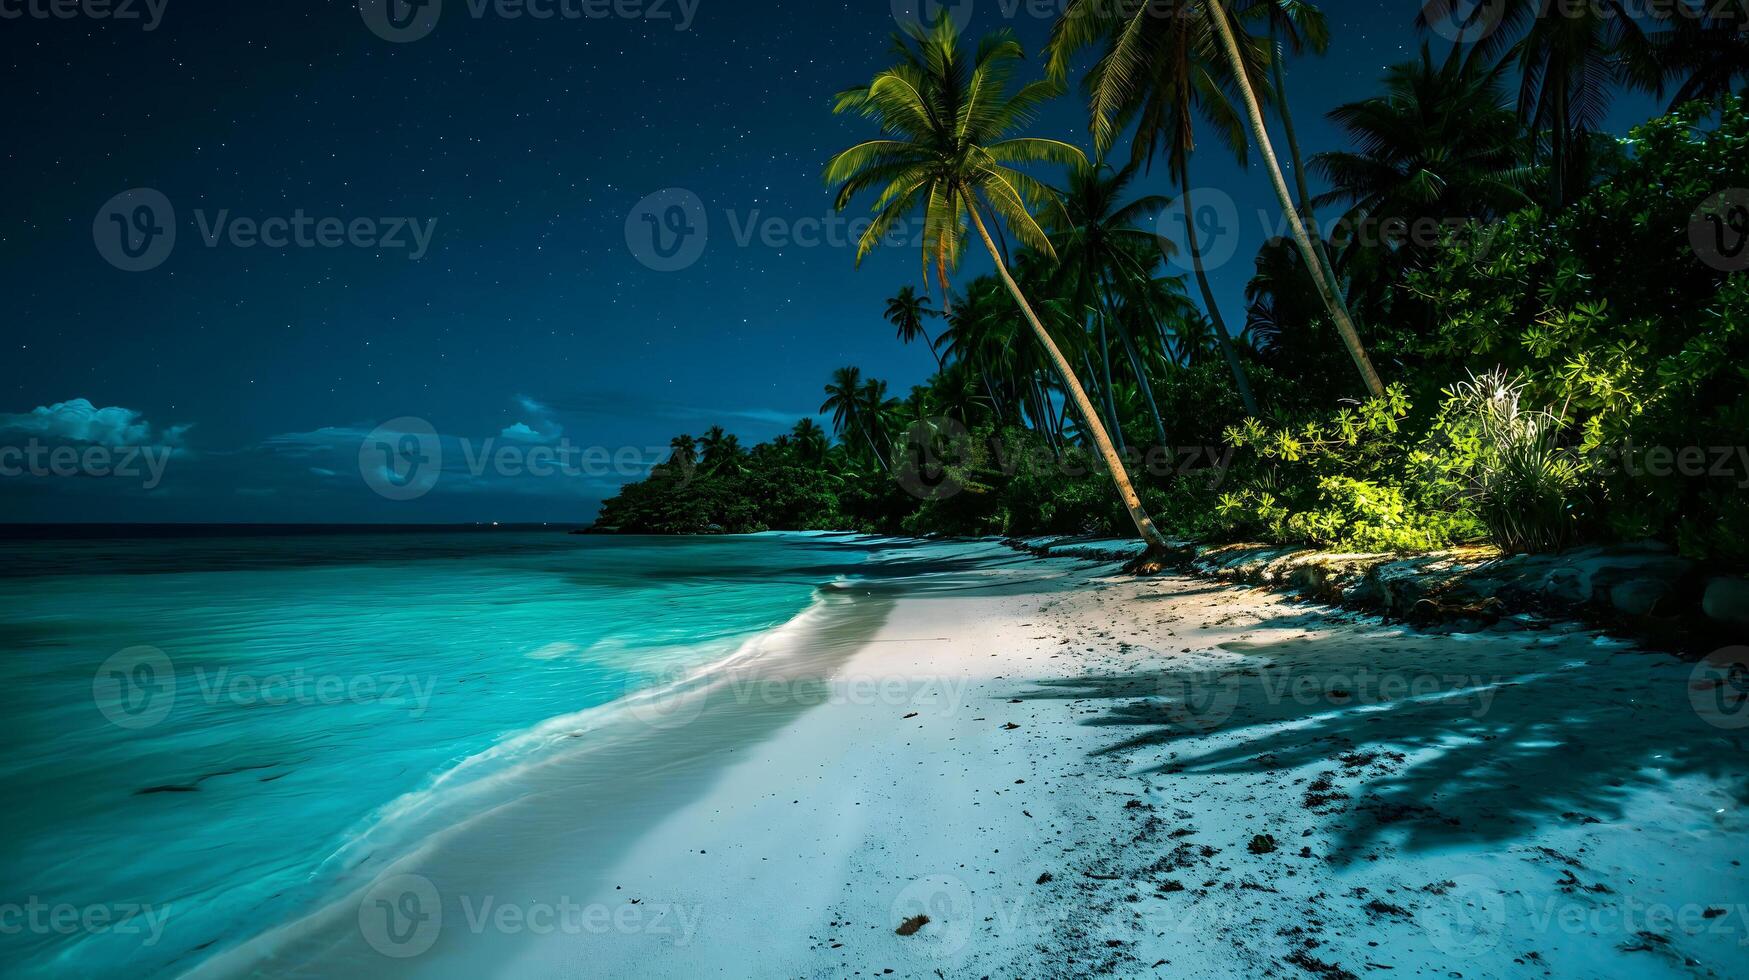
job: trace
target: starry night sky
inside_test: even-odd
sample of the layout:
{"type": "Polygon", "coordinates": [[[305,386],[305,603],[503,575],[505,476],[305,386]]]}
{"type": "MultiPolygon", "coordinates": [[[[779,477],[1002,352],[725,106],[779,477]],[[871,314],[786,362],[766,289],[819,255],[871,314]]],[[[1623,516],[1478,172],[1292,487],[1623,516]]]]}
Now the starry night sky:
{"type": "MultiPolygon", "coordinates": [[[[902,393],[934,366],[925,348],[899,346],[881,315],[885,297],[919,277],[913,249],[877,253],[856,270],[852,248],[740,245],[735,231],[751,220],[829,218],[831,201],[819,173],[829,154],[871,134],[863,120],[830,115],[831,95],[883,68],[894,17],[889,0],[699,0],[687,31],[678,0],[630,0],[661,19],[506,19],[453,0],[428,38],[395,45],[370,32],[353,0],[285,0],[265,4],[167,0],[160,25],[89,20],[0,19],[0,67],[8,93],[0,158],[0,444],[152,444],[173,449],[161,479],[0,476],[0,521],[587,521],[621,476],[538,477],[462,473],[457,441],[651,448],[719,422],[751,444],[814,412],[830,369],[852,363],[902,393]],[[436,219],[428,254],[413,262],[408,249],[205,246],[197,217],[289,218],[298,210],[311,217],[436,219]],[[444,479],[416,501],[393,501],[370,491],[357,462],[363,432],[403,415],[429,420],[445,445],[444,479]],[[93,220],[116,193],[142,187],[159,190],[176,207],[177,246],[161,267],[133,274],[110,266],[94,245],[93,220]],[[677,273],[647,269],[627,247],[626,218],[642,198],[669,187],[697,193],[710,223],[709,246],[696,264],[677,273]]],[[[1372,92],[1381,68],[1416,49],[1410,1],[1327,0],[1334,41],[1328,56],[1289,67],[1306,153],[1339,146],[1322,111],[1372,92]]],[[[1240,293],[1273,203],[1261,171],[1240,172],[1212,141],[1192,163],[1195,182],[1231,193],[1242,219],[1236,258],[1212,273],[1230,322],[1243,323],[1240,293]]],[[[1050,21],[1003,14],[1014,0],[974,0],[972,33],[1010,25],[1035,55],[1050,21]]],[[[1067,96],[1033,130],[1087,145],[1083,107],[1067,96]]],[[[1162,167],[1144,189],[1171,194],[1162,167]]],[[[960,279],[988,269],[970,254],[960,279]]]]}

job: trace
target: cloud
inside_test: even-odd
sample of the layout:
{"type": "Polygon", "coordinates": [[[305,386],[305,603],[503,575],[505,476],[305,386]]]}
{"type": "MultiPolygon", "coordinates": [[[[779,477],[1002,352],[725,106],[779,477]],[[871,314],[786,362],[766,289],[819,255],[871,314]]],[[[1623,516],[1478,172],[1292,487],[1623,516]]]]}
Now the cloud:
{"type": "Polygon", "coordinates": [[[99,408],[86,398],[75,398],[64,402],[38,407],[27,413],[0,414],[0,432],[18,433],[30,436],[112,447],[179,446],[190,425],[176,425],[155,434],[152,426],[139,411],[118,406],[99,408]]]}
{"type": "Polygon", "coordinates": [[[527,395],[517,394],[512,399],[532,420],[533,424],[519,421],[501,430],[500,437],[514,441],[532,443],[554,442],[564,434],[564,429],[553,417],[552,408],[527,395]]]}

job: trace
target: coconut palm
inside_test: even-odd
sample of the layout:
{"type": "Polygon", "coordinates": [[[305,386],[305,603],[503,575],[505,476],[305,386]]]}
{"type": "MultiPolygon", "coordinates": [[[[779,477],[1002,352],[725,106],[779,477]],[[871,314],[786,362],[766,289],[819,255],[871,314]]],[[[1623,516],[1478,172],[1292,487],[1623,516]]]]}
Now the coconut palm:
{"type": "Polygon", "coordinates": [[[1317,226],[1312,197],[1307,183],[1305,159],[1302,154],[1289,102],[1285,66],[1287,53],[1324,55],[1328,48],[1330,34],[1321,10],[1306,0],[1253,0],[1245,14],[1263,19],[1271,46],[1270,62],[1274,87],[1274,102],[1288,146],[1302,219],[1313,234],[1312,241],[1322,274],[1328,277],[1334,289],[1341,288],[1326,248],[1323,234],[1317,226]]]}
{"type": "MultiPolygon", "coordinates": [[[[1125,123],[1134,119],[1148,133],[1162,133],[1167,122],[1186,130],[1192,122],[1189,113],[1174,110],[1174,103],[1182,104],[1192,89],[1205,100],[1229,87],[1240,96],[1254,141],[1296,245],[1304,252],[1308,269],[1320,268],[1311,238],[1289,192],[1268,133],[1259,93],[1269,94],[1263,71],[1271,52],[1236,25],[1229,0],[1071,0],[1053,34],[1052,49],[1062,51],[1063,63],[1053,56],[1053,72],[1065,71],[1068,55],[1094,44],[1105,43],[1107,50],[1092,79],[1093,130],[1102,147],[1110,144],[1125,123]],[[1223,55],[1226,70],[1217,76],[1213,65],[1223,55]]],[[[1383,394],[1383,385],[1361,342],[1341,293],[1325,276],[1314,276],[1319,294],[1370,394],[1383,394]]],[[[1168,145],[1183,145],[1189,137],[1180,137],[1168,145]]],[[[1187,206],[1187,225],[1195,229],[1187,206]]],[[[1193,258],[1200,253],[1192,241],[1193,258]]]]}
{"type": "Polygon", "coordinates": [[[938,315],[938,311],[929,308],[927,296],[919,296],[914,286],[906,285],[901,288],[898,294],[888,300],[884,318],[896,327],[898,339],[903,343],[910,344],[920,338],[924,340],[936,360],[939,369],[943,366],[941,356],[924,324],[926,318],[938,315]]]}
{"type": "MultiPolygon", "coordinates": [[[[1090,312],[1102,334],[1109,328],[1117,335],[1146,405],[1160,446],[1169,448],[1170,442],[1138,346],[1129,329],[1129,319],[1115,316],[1119,297],[1134,293],[1152,279],[1165,247],[1156,233],[1140,227],[1170,203],[1167,199],[1153,194],[1125,202],[1125,195],[1138,173],[1139,163],[1134,161],[1118,171],[1104,165],[1073,168],[1065,200],[1067,221],[1051,236],[1060,261],[1051,282],[1055,294],[1069,296],[1077,308],[1090,312]]],[[[1109,346],[1102,342],[1108,403],[1115,416],[1114,400],[1110,393],[1109,346]]],[[[1122,432],[1113,418],[1114,431],[1122,432]]]]}
{"type": "MultiPolygon", "coordinates": [[[[1585,171],[1588,136],[1603,125],[1615,88],[1624,87],[1653,92],[1662,90],[1663,72],[1654,43],[1621,0],[1573,3],[1568,0],[1494,0],[1486,9],[1492,20],[1473,43],[1489,59],[1499,56],[1514,64],[1519,76],[1518,115],[1548,148],[1551,206],[1560,208],[1576,190],[1585,171]]],[[[1452,16],[1456,0],[1428,0],[1416,18],[1418,28],[1452,16]]]]}
{"type": "Polygon", "coordinates": [[[699,441],[702,465],[709,472],[729,471],[733,472],[739,469],[741,455],[743,451],[737,436],[728,433],[720,426],[712,426],[699,441]]]}
{"type": "Polygon", "coordinates": [[[818,463],[824,459],[828,446],[828,439],[823,429],[812,418],[805,418],[798,421],[790,433],[792,443],[801,459],[809,462],[818,463]]]}
{"type": "Polygon", "coordinates": [[[1011,136],[1060,86],[1048,80],[1026,84],[1011,94],[1008,86],[1023,51],[1008,31],[985,37],[970,60],[964,55],[953,19],[942,14],[928,27],[912,26],[894,44],[899,64],[878,74],[869,84],[839,94],[836,112],[856,111],[878,122],[884,137],[846,149],[827,164],[825,178],[838,186],[836,205],[841,210],[863,191],[876,191],[875,218],[859,242],[858,260],[879,243],[898,222],[921,210],[924,217],[922,253],[926,264],[932,260],[945,294],[948,270],[958,263],[967,219],[989,253],[999,275],[1058,374],[1112,478],[1139,534],[1154,548],[1165,547],[1083,385],[1016,282],[984,219],[985,208],[1001,219],[1020,242],[1054,258],[1051,243],[1034,212],[1062,207],[1048,187],[1010,165],[1045,162],[1074,165],[1085,160],[1079,149],[1056,140],[1011,136]]]}
{"type": "Polygon", "coordinates": [[[1104,50],[1085,81],[1097,151],[1104,155],[1130,119],[1137,124],[1130,159],[1150,162],[1157,148],[1165,148],[1169,173],[1179,185],[1186,239],[1192,267],[1206,313],[1248,415],[1260,414],[1244,366],[1238,356],[1207,277],[1190,178],[1190,157],[1195,148],[1197,122],[1209,128],[1243,165],[1248,145],[1243,121],[1224,87],[1224,65],[1207,22],[1164,4],[1150,7],[1141,0],[1110,4],[1102,0],[1075,0],[1053,30],[1048,67],[1053,77],[1066,78],[1073,55],[1085,48],[1101,44],[1104,50]]]}
{"type": "Polygon", "coordinates": [[[1671,101],[1671,108],[1688,101],[1732,94],[1749,74],[1749,10],[1740,5],[1726,6],[1709,3],[1699,16],[1676,16],[1670,29],[1653,36],[1667,76],[1679,82],[1671,101]]]}
{"type": "Polygon", "coordinates": [[[885,463],[862,417],[865,404],[865,385],[859,368],[851,366],[836,369],[825,387],[826,399],[819,408],[820,414],[831,413],[834,431],[842,437],[848,432],[855,433],[873,453],[875,458],[884,467],[885,463]]]}
{"type": "MultiPolygon", "coordinates": [[[[1488,68],[1478,52],[1454,47],[1438,66],[1424,43],[1418,60],[1388,68],[1382,95],[1339,106],[1328,114],[1358,149],[1317,154],[1312,162],[1333,189],[1316,199],[1316,205],[1347,204],[1344,225],[1378,230],[1391,224],[1414,231],[1429,221],[1496,216],[1532,203],[1522,190],[1529,173],[1521,161],[1524,145],[1500,84],[1502,66],[1488,68]]],[[[1351,243],[1350,256],[1386,262],[1393,253],[1409,258],[1421,251],[1413,235],[1398,246],[1375,240],[1370,234],[1351,243]]]]}

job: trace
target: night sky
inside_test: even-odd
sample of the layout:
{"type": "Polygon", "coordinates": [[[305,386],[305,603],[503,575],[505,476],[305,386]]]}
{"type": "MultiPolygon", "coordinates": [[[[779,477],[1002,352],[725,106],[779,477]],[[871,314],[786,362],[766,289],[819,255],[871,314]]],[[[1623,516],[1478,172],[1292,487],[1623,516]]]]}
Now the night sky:
{"type": "MultiPolygon", "coordinates": [[[[0,447],[114,448],[109,468],[121,468],[127,446],[147,446],[132,475],[34,473],[16,455],[0,484],[0,521],[581,522],[674,435],[720,423],[752,444],[815,412],[829,371],[851,363],[905,391],[934,366],[925,348],[899,346],[881,315],[885,297],[919,277],[914,248],[877,253],[856,270],[842,231],[818,245],[739,239],[753,222],[832,218],[820,167],[833,152],[873,134],[863,120],[830,115],[831,96],[884,68],[895,14],[888,0],[619,0],[644,18],[509,18],[450,0],[428,37],[393,44],[369,30],[355,0],[165,1],[155,30],[145,0],[132,2],[141,20],[0,18],[0,65],[8,94],[0,158],[0,447]],[[671,187],[695,193],[709,227],[704,254],[681,271],[652,270],[627,245],[640,200],[671,187]],[[118,193],[153,188],[174,208],[175,246],[155,269],[123,272],[98,249],[118,193]],[[401,416],[428,420],[444,456],[435,486],[382,488],[360,474],[364,433],[401,416]],[[392,245],[300,245],[247,247],[247,224],[298,215],[397,233],[392,245]],[[617,468],[595,459],[546,477],[468,464],[489,438],[522,454],[534,447],[630,449],[617,468]],[[404,219],[430,232],[421,257],[404,219]]],[[[1412,2],[1328,0],[1334,43],[1326,58],[1291,64],[1294,103],[1307,153],[1339,146],[1322,111],[1373,92],[1381,67],[1415,51],[1412,2]]],[[[1241,290],[1276,206],[1259,169],[1241,173],[1211,140],[1192,163],[1195,182],[1231,193],[1241,220],[1234,258],[1211,274],[1230,323],[1243,324],[1241,290]]],[[[1010,25],[1034,56],[1050,25],[1011,0],[972,0],[971,33],[1010,25]]],[[[1032,130],[1087,145],[1083,106],[1066,96],[1032,130]]],[[[1171,194],[1162,167],[1144,189],[1171,194]]],[[[961,281],[988,268],[970,253],[961,281]]],[[[2,0],[9,12],[51,0],[2,0]]],[[[663,220],[680,196],[658,198],[663,220]]]]}

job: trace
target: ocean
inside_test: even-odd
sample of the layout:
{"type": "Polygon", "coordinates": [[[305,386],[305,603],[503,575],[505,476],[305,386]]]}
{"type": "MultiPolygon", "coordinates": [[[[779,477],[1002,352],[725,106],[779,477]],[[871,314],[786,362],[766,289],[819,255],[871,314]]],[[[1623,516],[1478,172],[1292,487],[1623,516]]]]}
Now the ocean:
{"type": "Polygon", "coordinates": [[[173,975],[309,911],[363,865],[380,866],[417,844],[432,826],[512,792],[500,776],[591,736],[599,712],[677,684],[819,606],[824,588],[855,580],[880,551],[876,544],[842,535],[768,535],[728,538],[625,538],[569,535],[555,528],[160,529],[0,534],[0,695],[15,745],[0,761],[6,805],[0,812],[0,954],[9,975],[173,975]]]}

